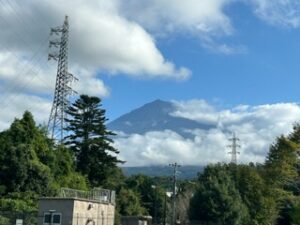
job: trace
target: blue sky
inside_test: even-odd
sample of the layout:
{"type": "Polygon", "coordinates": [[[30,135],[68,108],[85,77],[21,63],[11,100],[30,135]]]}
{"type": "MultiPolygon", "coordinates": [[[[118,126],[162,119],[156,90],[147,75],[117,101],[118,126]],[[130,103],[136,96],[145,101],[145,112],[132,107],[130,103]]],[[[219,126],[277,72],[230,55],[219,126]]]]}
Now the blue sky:
{"type": "Polygon", "coordinates": [[[241,104],[254,105],[284,102],[299,102],[300,66],[300,29],[279,24],[273,25],[257,17],[249,5],[239,2],[227,6],[224,11],[231,21],[234,28],[233,35],[216,37],[214,41],[221,45],[226,44],[244,48],[240,52],[228,54],[205,48],[198,37],[184,33],[176,33],[166,37],[160,37],[156,39],[158,47],[165,57],[178,65],[185,66],[193,72],[189,79],[182,81],[159,79],[134,79],[122,76],[109,77],[101,74],[102,79],[111,89],[111,95],[103,100],[108,112],[109,117],[113,119],[126,112],[147,102],[157,99],[172,100],[204,99],[221,107],[229,108],[241,104]]]}
{"type": "Polygon", "coordinates": [[[53,99],[57,62],[46,60],[49,50],[48,45],[50,28],[62,25],[65,15],[69,16],[70,26],[69,71],[79,78],[79,82],[74,85],[74,89],[80,94],[96,95],[102,98],[104,107],[107,111],[107,117],[112,120],[148,102],[158,99],[171,101],[177,106],[172,115],[215,125],[216,129],[206,131],[193,130],[194,138],[186,140],[174,131],[151,132],[141,135],[120,136],[116,141],[116,146],[120,149],[122,158],[128,160],[128,165],[135,165],[138,160],[143,166],[158,162],[165,165],[177,159],[182,160],[182,164],[203,164],[229,160],[226,148],[233,131],[238,133],[242,143],[240,161],[245,162],[262,162],[270,146],[278,135],[290,133],[293,123],[300,121],[300,86],[300,2],[295,0],[128,0],[65,0],[24,0],[21,5],[18,0],[2,0],[0,4],[0,88],[1,92],[0,129],[7,129],[15,117],[20,117],[25,110],[30,110],[34,115],[37,123],[47,124],[53,99]]]}

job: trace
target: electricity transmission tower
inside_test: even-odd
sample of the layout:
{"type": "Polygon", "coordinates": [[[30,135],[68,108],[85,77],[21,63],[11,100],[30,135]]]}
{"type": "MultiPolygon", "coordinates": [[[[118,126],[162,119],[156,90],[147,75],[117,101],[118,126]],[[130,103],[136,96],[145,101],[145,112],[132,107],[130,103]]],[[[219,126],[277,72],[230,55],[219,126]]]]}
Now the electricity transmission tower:
{"type": "Polygon", "coordinates": [[[237,143],[240,141],[239,138],[236,137],[235,133],[233,133],[233,137],[229,139],[232,143],[233,144],[226,146],[230,148],[231,148],[231,152],[228,153],[231,154],[231,163],[236,164],[237,164],[237,154],[239,154],[241,153],[237,151],[237,147],[238,148],[242,147],[237,143]]]}
{"type": "Polygon", "coordinates": [[[176,196],[177,186],[177,182],[178,168],[181,166],[175,162],[174,164],[169,164],[173,169],[173,187],[172,204],[172,220],[171,225],[175,225],[176,223],[176,196]]]}
{"type": "Polygon", "coordinates": [[[57,73],[56,80],[54,96],[52,107],[48,123],[48,132],[51,136],[51,138],[61,142],[63,141],[65,130],[64,132],[65,124],[64,120],[66,116],[65,112],[69,104],[69,99],[72,94],[77,92],[73,91],[71,86],[74,80],[78,80],[72,74],[68,72],[68,43],[69,29],[68,16],[65,16],[65,19],[63,25],[58,27],[52,28],[51,29],[50,35],[56,35],[58,38],[60,35],[60,39],[50,40],[49,45],[50,50],[57,49],[59,48],[59,52],[55,51],[48,54],[48,60],[54,59],[54,60],[58,61],[57,73]]]}

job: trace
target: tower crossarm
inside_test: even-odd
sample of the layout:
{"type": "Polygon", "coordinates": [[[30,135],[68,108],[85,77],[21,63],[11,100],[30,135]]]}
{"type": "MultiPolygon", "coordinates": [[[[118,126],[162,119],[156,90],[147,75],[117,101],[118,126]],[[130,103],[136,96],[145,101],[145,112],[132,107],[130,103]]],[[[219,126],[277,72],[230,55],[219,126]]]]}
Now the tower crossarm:
{"type": "Polygon", "coordinates": [[[49,43],[49,48],[53,47],[58,48],[60,46],[61,42],[60,40],[50,40],[49,43]]]}
{"type": "Polygon", "coordinates": [[[48,56],[48,60],[51,60],[52,59],[57,61],[59,57],[59,54],[57,53],[49,53],[48,56]]]}
{"type": "Polygon", "coordinates": [[[56,34],[54,35],[60,35],[61,31],[62,33],[64,29],[63,30],[63,26],[58,26],[60,27],[51,28],[50,31],[50,35],[56,34]]]}

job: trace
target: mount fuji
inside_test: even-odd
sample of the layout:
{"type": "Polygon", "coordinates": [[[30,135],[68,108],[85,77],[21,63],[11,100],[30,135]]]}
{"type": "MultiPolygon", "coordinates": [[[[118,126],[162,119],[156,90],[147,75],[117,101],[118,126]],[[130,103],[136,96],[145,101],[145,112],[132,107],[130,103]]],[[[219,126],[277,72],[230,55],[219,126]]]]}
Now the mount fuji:
{"type": "Polygon", "coordinates": [[[176,108],[174,103],[160,100],[156,100],[146,104],[141,107],[121,116],[107,125],[108,129],[118,132],[122,132],[128,134],[144,134],[150,131],[159,131],[170,130],[175,132],[179,134],[184,137],[188,137],[191,135],[186,131],[197,129],[208,130],[215,127],[213,125],[200,123],[196,121],[172,115],[175,112],[176,108]]]}

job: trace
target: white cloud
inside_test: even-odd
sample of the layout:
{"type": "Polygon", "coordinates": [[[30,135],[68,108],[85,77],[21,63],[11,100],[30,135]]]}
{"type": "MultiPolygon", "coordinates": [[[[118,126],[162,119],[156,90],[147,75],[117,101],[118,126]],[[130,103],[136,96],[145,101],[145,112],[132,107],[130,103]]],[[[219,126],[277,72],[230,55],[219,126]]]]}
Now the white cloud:
{"type": "Polygon", "coordinates": [[[223,150],[222,144],[226,144],[226,137],[220,132],[211,130],[209,134],[205,134],[206,137],[197,136],[194,140],[185,139],[178,134],[169,130],[159,132],[149,132],[144,135],[134,134],[117,138],[115,144],[117,148],[121,151],[121,156],[126,162],[126,166],[164,165],[176,161],[181,164],[195,165],[206,164],[208,161],[213,162],[218,162],[219,158],[214,157],[214,155],[223,156],[222,159],[226,159],[225,154],[222,154],[223,150]],[[211,148],[207,152],[206,148],[211,148]],[[214,145],[211,145],[213,141],[214,145]]]}
{"type": "Polygon", "coordinates": [[[25,110],[30,111],[34,116],[37,124],[47,124],[47,120],[51,107],[51,101],[45,99],[37,96],[24,94],[20,93],[10,93],[4,96],[1,96],[0,123],[0,129],[7,129],[10,125],[14,118],[21,118],[21,117],[25,110]]]}
{"type": "Polygon", "coordinates": [[[221,43],[221,44],[217,42],[211,37],[206,36],[201,38],[202,40],[202,46],[206,48],[215,53],[219,53],[227,55],[240,54],[244,54],[248,52],[248,50],[246,46],[242,45],[230,45],[225,43],[221,43]]]}
{"type": "Polygon", "coordinates": [[[184,101],[173,101],[177,109],[171,115],[176,117],[180,117],[198,121],[201,122],[212,124],[216,123],[218,119],[218,117],[213,106],[209,104],[204,100],[192,99],[194,100],[184,101]]]}
{"type": "Polygon", "coordinates": [[[108,87],[106,86],[105,86],[104,82],[96,77],[95,71],[83,68],[84,67],[75,66],[77,67],[73,67],[73,72],[76,77],[78,77],[77,74],[79,74],[80,75],[79,80],[74,82],[73,85],[74,90],[81,94],[86,94],[96,96],[100,96],[104,97],[109,96],[110,92],[108,87]]]}
{"type": "Polygon", "coordinates": [[[173,101],[177,109],[172,114],[173,116],[187,118],[202,123],[215,125],[215,128],[208,130],[198,130],[200,129],[186,131],[194,135],[186,139],[175,132],[170,130],[160,131],[151,131],[144,134],[120,135],[116,140],[116,147],[120,150],[122,158],[127,161],[127,166],[142,165],[153,165],[160,164],[164,165],[176,161],[185,165],[205,165],[209,163],[226,162],[230,161],[229,149],[226,146],[230,144],[229,139],[234,131],[240,139],[241,153],[238,157],[238,161],[243,163],[254,162],[263,162],[270,146],[278,135],[290,133],[294,123],[300,121],[300,106],[294,103],[281,103],[269,105],[250,106],[242,105],[226,110],[218,110],[212,105],[203,100],[194,100],[188,101],[173,101]]]}
{"type": "Polygon", "coordinates": [[[127,17],[137,21],[141,24],[149,29],[158,33],[165,32],[176,32],[187,31],[196,34],[212,34],[216,35],[225,34],[231,34],[233,30],[230,19],[228,17],[223,11],[225,6],[232,2],[232,0],[188,0],[184,1],[178,0],[154,0],[148,1],[131,0],[124,2],[120,1],[119,5],[127,17]]]}
{"type": "MultiPolygon", "coordinates": [[[[84,93],[104,97],[109,95],[110,90],[97,74],[104,71],[114,74],[120,73],[139,78],[163,78],[179,80],[187,79],[191,73],[186,67],[178,67],[172,62],[166,59],[157,47],[155,39],[140,25],[125,18],[117,7],[118,1],[98,1],[94,0],[86,2],[82,0],[68,1],[49,1],[27,0],[21,3],[17,1],[7,1],[1,2],[0,13],[0,87],[3,99],[9,99],[13,96],[17,95],[38,97],[47,101],[52,98],[54,90],[57,62],[47,62],[48,46],[50,27],[54,27],[62,24],[65,14],[69,14],[70,26],[69,71],[79,78],[79,82],[75,84],[76,91],[80,94],[84,93]]],[[[21,115],[24,107],[17,107],[14,112],[5,107],[5,114],[21,115]]],[[[1,117],[0,122],[6,124],[10,123],[12,117],[1,117]]],[[[50,111],[43,116],[46,121],[50,111]]],[[[49,38],[56,39],[59,38],[54,35],[49,38]]],[[[9,102],[14,105],[18,102],[9,102]]],[[[0,128],[8,127],[3,125],[0,128]]]]}
{"type": "Polygon", "coordinates": [[[217,53],[228,54],[242,54],[246,52],[246,47],[242,45],[235,46],[224,43],[220,43],[215,40],[216,37],[230,36],[230,35],[234,34],[235,30],[229,17],[224,11],[225,8],[237,0],[188,0],[184,1],[180,0],[154,0],[148,1],[130,0],[128,1],[120,1],[119,6],[126,17],[136,21],[141,24],[157,36],[168,37],[178,33],[186,35],[187,34],[198,37],[203,47],[217,53]]]}
{"type": "MultiPolygon", "coordinates": [[[[128,75],[139,77],[164,77],[172,79],[187,79],[191,72],[186,68],[182,67],[177,68],[171,61],[165,59],[157,47],[154,38],[142,28],[143,27],[133,21],[128,20],[117,10],[117,1],[91,1],[87,2],[82,0],[68,1],[47,1],[27,0],[20,6],[18,2],[6,3],[2,3],[4,7],[1,7],[0,12],[1,17],[5,17],[5,21],[0,24],[0,28],[5,31],[0,38],[0,43],[4,43],[10,50],[15,48],[22,59],[33,52],[27,52],[34,50],[49,34],[49,25],[56,26],[62,24],[65,14],[69,15],[70,25],[70,67],[74,66],[83,66],[95,73],[98,69],[108,71],[112,73],[124,73],[128,75]],[[11,29],[6,29],[8,25],[11,29]]],[[[44,43],[45,47],[49,44],[44,43]]]]}
{"type": "Polygon", "coordinates": [[[24,59],[20,59],[16,54],[9,52],[0,52],[0,80],[4,83],[1,87],[3,93],[6,94],[6,92],[29,92],[43,94],[48,94],[52,92],[54,86],[55,80],[55,75],[56,71],[53,69],[43,67],[45,64],[42,63],[38,65],[37,64],[44,61],[39,59],[35,62],[24,59]]]}
{"type": "Polygon", "coordinates": [[[263,20],[273,25],[278,25],[286,27],[299,28],[300,26],[300,2],[296,0],[271,0],[273,1],[267,0],[251,0],[251,1],[255,8],[255,12],[257,16],[261,18],[263,20]]]}
{"type": "Polygon", "coordinates": [[[114,73],[122,72],[133,76],[160,77],[164,77],[178,79],[186,79],[191,73],[185,68],[176,69],[175,65],[165,59],[155,45],[155,41],[142,27],[137,24],[117,15],[109,14],[104,12],[98,13],[90,8],[76,12],[70,12],[71,17],[73,14],[74,21],[77,26],[73,28],[73,31],[77,48],[75,48],[75,55],[81,55],[89,57],[80,57],[80,62],[86,64],[104,69],[114,73]],[[76,22],[76,18],[80,18],[80,22],[76,22]]]}

